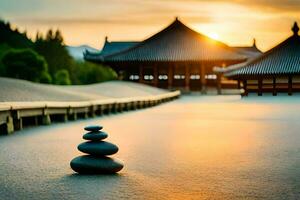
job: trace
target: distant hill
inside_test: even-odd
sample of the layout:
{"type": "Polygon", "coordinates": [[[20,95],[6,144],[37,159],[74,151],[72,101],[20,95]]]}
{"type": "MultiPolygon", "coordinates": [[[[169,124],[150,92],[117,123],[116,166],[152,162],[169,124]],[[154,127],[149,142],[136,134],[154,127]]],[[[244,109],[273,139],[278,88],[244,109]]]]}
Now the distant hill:
{"type": "Polygon", "coordinates": [[[78,60],[82,60],[84,59],[83,54],[84,51],[87,50],[93,52],[98,52],[98,50],[87,45],[81,45],[79,46],[66,46],[66,48],[71,56],[75,59],[78,60]]]}

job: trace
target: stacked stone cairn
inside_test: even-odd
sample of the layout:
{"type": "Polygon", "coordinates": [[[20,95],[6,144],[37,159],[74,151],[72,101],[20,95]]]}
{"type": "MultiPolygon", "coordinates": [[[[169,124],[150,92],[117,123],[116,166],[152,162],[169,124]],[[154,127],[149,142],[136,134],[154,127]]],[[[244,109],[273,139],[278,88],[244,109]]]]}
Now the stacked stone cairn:
{"type": "Polygon", "coordinates": [[[82,143],[78,145],[78,150],[89,155],[84,155],[77,157],[72,160],[70,164],[72,169],[76,172],[82,174],[106,174],[115,173],[119,171],[124,167],[122,162],[108,156],[112,155],[118,152],[118,147],[114,144],[102,140],[107,139],[108,134],[100,130],[104,127],[100,126],[88,126],[83,129],[89,132],[83,135],[83,139],[88,140],[87,142],[82,143]]]}

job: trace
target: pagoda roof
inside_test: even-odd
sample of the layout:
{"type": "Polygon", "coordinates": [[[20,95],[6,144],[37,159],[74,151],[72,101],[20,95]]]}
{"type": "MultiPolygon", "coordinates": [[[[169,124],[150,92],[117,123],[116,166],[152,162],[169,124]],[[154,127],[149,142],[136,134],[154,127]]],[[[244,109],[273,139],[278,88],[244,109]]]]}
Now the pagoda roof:
{"type": "Polygon", "coordinates": [[[122,51],[126,50],[140,43],[141,42],[133,41],[108,41],[108,39],[106,36],[105,41],[105,42],[101,51],[97,52],[93,52],[86,50],[84,54],[85,59],[88,60],[102,60],[104,56],[105,56],[121,52],[122,51]]]}
{"type": "Polygon", "coordinates": [[[176,20],[170,25],[158,33],[147,39],[125,50],[120,51],[116,53],[102,56],[102,62],[127,62],[160,61],[164,62],[181,61],[219,61],[234,60],[243,61],[247,59],[247,57],[241,53],[237,52],[230,47],[223,43],[212,39],[189,28],[176,18],[176,20]]]}
{"type": "Polygon", "coordinates": [[[298,34],[299,29],[296,21],[292,29],[294,34],[284,41],[278,45],[268,51],[257,58],[238,67],[228,71],[223,74],[227,77],[233,78],[242,77],[250,77],[248,76],[256,77],[261,75],[266,76],[291,75],[289,74],[300,74],[300,37],[298,34]]]}
{"type": "Polygon", "coordinates": [[[113,42],[106,41],[101,52],[102,55],[105,56],[121,52],[122,51],[126,50],[140,43],[141,42],[133,41],[111,41],[113,42]]]}
{"type": "Polygon", "coordinates": [[[254,58],[260,56],[262,53],[263,52],[259,50],[256,45],[256,41],[254,38],[253,43],[253,45],[251,46],[240,46],[232,47],[235,51],[239,52],[244,55],[245,55],[249,58],[254,58]]]}

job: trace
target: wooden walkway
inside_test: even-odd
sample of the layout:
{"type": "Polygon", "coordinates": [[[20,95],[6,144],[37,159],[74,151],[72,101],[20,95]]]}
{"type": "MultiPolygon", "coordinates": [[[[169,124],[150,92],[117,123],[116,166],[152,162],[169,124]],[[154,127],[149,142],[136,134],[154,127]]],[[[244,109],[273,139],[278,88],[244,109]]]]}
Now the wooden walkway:
{"type": "Polygon", "coordinates": [[[180,91],[174,91],[156,95],[149,95],[140,97],[124,98],[114,98],[92,101],[63,102],[53,102],[55,101],[47,102],[43,101],[33,102],[6,102],[0,103],[0,134],[9,134],[17,130],[21,130],[25,125],[49,125],[53,121],[60,121],[65,122],[69,120],[75,120],[78,118],[85,118],[99,116],[106,114],[115,113],[145,108],[157,105],[178,98],[180,95],[180,91]]]}

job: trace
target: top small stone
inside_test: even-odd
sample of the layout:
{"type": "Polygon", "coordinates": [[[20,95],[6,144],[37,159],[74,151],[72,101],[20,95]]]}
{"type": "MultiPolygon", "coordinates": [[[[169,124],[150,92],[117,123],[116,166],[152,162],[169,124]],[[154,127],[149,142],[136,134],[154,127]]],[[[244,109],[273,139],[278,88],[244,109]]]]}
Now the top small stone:
{"type": "Polygon", "coordinates": [[[91,126],[87,126],[83,129],[87,131],[91,131],[95,132],[100,130],[104,127],[95,125],[89,125],[91,126]]]}

